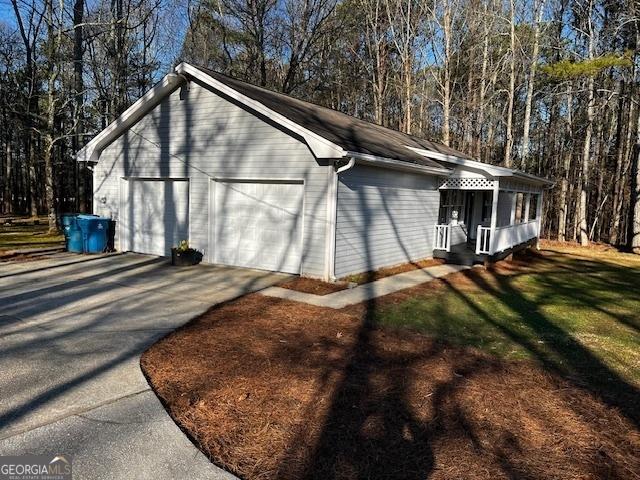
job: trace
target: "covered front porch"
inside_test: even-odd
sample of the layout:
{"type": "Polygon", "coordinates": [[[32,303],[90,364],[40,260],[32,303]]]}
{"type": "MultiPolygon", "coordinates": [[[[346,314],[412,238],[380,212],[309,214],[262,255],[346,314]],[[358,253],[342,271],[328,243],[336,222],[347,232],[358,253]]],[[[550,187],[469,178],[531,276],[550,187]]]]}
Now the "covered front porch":
{"type": "Polygon", "coordinates": [[[440,188],[440,203],[438,223],[434,227],[434,257],[447,259],[451,263],[471,264],[500,259],[522,246],[536,243],[539,236],[542,211],[543,186],[534,180],[529,181],[507,177],[488,178],[478,172],[465,172],[464,175],[450,177],[442,181],[440,188]]]}

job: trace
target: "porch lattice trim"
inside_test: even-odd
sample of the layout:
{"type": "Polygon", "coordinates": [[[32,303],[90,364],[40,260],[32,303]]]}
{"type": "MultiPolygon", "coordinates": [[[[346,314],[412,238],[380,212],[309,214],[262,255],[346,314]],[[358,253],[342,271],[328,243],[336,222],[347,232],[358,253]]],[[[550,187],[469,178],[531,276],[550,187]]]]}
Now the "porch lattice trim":
{"type": "Polygon", "coordinates": [[[440,189],[448,189],[471,190],[492,190],[494,186],[495,181],[484,178],[476,177],[452,177],[445,179],[441,182],[440,189]]]}

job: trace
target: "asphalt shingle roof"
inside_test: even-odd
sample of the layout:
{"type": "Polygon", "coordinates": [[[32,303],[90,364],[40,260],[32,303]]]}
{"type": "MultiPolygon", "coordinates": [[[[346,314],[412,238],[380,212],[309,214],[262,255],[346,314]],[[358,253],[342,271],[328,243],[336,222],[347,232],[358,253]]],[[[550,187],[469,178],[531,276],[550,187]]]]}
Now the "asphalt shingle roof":
{"type": "Polygon", "coordinates": [[[442,167],[439,163],[416,153],[406,147],[411,147],[429,150],[434,152],[472,160],[473,158],[452,148],[356,118],[338,111],[301,100],[238,80],[202,67],[196,68],[240,93],[260,103],[290,120],[341,147],[347,151],[373,155],[433,167],[442,167]]]}

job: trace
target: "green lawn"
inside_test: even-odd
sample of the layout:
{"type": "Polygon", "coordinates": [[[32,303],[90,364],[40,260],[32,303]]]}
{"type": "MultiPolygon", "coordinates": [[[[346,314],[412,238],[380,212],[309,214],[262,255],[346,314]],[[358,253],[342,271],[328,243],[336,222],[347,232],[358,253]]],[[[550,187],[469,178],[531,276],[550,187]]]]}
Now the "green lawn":
{"type": "Polygon", "coordinates": [[[409,327],[452,343],[472,346],[507,359],[534,359],[545,367],[594,387],[615,388],[640,386],[640,256],[622,253],[599,246],[592,249],[550,246],[540,252],[510,265],[502,264],[493,272],[477,269],[470,273],[451,277],[441,289],[432,289],[394,305],[388,305],[376,310],[373,320],[380,325],[395,327],[409,327]]]}
{"type": "Polygon", "coordinates": [[[11,250],[20,249],[40,248],[60,246],[64,239],[62,235],[49,235],[47,223],[42,221],[40,225],[12,225],[8,226],[0,224],[0,252],[11,250]]]}

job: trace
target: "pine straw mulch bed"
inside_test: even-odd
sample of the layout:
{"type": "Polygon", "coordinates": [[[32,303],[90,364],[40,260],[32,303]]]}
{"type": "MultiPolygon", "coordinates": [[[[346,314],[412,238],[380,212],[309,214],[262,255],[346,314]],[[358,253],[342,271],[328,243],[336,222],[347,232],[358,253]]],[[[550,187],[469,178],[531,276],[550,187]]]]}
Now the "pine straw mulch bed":
{"type": "MultiPolygon", "coordinates": [[[[457,478],[480,479],[514,478],[541,479],[639,478],[640,466],[640,435],[633,422],[578,383],[547,372],[528,361],[504,361],[471,348],[449,346],[408,330],[379,330],[366,327],[366,309],[363,305],[336,311],[254,294],[216,307],[151,347],[141,358],[142,369],[172,417],[213,462],[245,479],[357,478],[448,479],[457,478]]],[[[382,303],[399,301],[393,295],[381,299],[382,303]]],[[[428,288],[441,288],[438,282],[431,282],[428,288]]],[[[463,273],[452,277],[465,281],[463,273]]]]}
{"type": "Polygon", "coordinates": [[[297,277],[285,281],[277,286],[301,292],[323,296],[347,289],[350,283],[354,283],[360,285],[401,273],[443,264],[445,260],[429,258],[382,269],[349,276],[335,283],[331,283],[309,278],[301,277],[297,277]]]}
{"type": "Polygon", "coordinates": [[[368,283],[374,281],[397,274],[443,264],[446,262],[443,259],[431,258],[424,259],[398,265],[377,270],[348,276],[344,278],[345,281],[360,284],[368,283]]]}
{"type": "Polygon", "coordinates": [[[341,282],[331,283],[304,277],[295,277],[277,285],[280,287],[305,293],[308,293],[322,296],[337,292],[349,288],[348,282],[341,282]]]}

